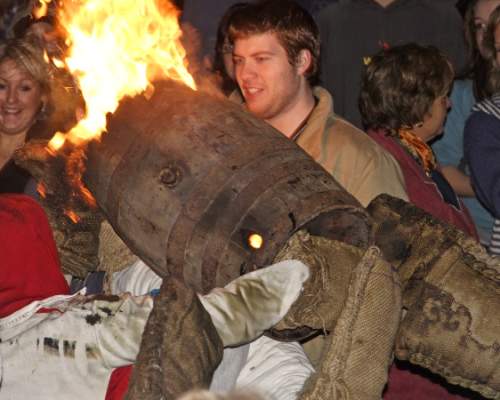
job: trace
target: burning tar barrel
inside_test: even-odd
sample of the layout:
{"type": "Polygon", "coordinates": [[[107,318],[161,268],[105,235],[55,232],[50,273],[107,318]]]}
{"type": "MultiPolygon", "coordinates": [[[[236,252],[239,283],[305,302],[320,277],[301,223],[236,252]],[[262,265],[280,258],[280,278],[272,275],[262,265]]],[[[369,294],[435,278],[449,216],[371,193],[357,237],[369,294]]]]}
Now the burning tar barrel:
{"type": "Polygon", "coordinates": [[[130,248],[160,275],[175,274],[199,291],[205,292],[216,286],[223,285],[241,274],[269,264],[293,233],[307,225],[310,230],[363,247],[370,243],[369,218],[363,208],[320,166],[294,143],[265,123],[253,117],[240,106],[172,82],[160,82],[151,97],[139,96],[124,100],[114,115],[109,118],[107,131],[100,142],[89,145],[85,182],[115,230],[130,248]]]}

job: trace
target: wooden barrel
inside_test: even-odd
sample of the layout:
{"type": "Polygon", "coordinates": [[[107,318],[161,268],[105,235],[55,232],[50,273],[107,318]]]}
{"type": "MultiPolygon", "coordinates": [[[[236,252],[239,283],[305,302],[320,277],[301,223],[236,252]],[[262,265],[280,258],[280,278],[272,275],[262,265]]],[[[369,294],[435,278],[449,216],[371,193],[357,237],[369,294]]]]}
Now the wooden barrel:
{"type": "Polygon", "coordinates": [[[255,118],[238,105],[171,82],[158,83],[152,97],[139,96],[123,101],[115,114],[108,119],[108,131],[99,142],[89,145],[87,167],[84,180],[112,225],[128,246],[160,275],[175,273],[200,292],[205,292],[216,286],[223,285],[243,273],[269,264],[293,233],[312,221],[324,220],[331,234],[363,246],[369,242],[369,218],[362,207],[330,175],[299,147],[267,124],[255,118]],[[250,238],[262,237],[261,248],[251,247],[250,238]]]}

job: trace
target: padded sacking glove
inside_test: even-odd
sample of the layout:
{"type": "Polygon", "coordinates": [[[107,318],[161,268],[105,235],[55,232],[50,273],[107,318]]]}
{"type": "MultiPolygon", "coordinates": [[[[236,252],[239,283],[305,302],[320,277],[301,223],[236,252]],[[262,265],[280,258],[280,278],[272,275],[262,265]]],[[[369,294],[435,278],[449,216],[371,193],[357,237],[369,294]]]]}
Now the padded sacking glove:
{"type": "Polygon", "coordinates": [[[309,268],[300,261],[288,260],[273,265],[244,275],[232,281],[222,289],[218,288],[203,296],[199,296],[201,303],[210,315],[214,325],[225,347],[238,345],[252,341],[281,320],[301,293],[303,284],[309,278],[309,268]]]}

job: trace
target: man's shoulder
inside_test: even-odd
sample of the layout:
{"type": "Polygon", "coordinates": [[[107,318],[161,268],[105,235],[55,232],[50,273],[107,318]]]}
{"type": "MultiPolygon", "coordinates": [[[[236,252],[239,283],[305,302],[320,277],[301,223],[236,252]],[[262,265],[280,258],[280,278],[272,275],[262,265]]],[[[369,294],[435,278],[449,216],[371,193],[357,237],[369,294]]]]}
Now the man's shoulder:
{"type": "Polygon", "coordinates": [[[328,116],[327,126],[328,128],[326,133],[330,136],[332,145],[339,151],[344,151],[349,148],[353,149],[362,154],[371,158],[377,157],[384,154],[384,150],[364,132],[343,118],[333,113],[328,116]]]}

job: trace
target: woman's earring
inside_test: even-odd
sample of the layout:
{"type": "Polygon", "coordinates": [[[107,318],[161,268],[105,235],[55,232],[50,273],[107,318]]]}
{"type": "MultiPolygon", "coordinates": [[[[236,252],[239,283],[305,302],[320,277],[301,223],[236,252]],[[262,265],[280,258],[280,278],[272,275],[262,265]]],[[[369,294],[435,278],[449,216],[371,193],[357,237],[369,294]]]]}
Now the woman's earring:
{"type": "Polygon", "coordinates": [[[37,120],[45,120],[47,117],[47,106],[46,102],[42,102],[42,103],[37,116],[37,120]]]}

